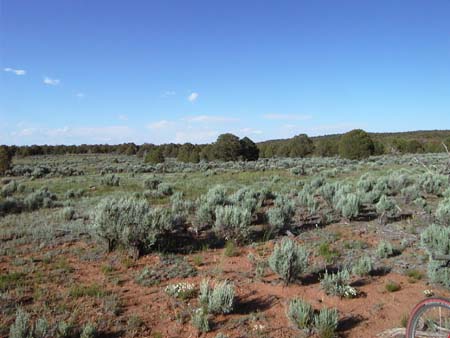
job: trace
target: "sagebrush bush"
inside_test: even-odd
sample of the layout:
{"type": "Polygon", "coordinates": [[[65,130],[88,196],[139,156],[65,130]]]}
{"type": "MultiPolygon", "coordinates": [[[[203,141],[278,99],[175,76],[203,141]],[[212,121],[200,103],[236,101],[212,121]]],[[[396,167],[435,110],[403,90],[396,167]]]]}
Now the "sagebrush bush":
{"type": "Polygon", "coordinates": [[[432,282],[441,284],[450,289],[450,267],[447,266],[448,261],[437,260],[433,259],[434,255],[450,255],[450,227],[435,225],[431,225],[421,233],[421,243],[428,253],[430,258],[428,265],[427,274],[432,282]]]}
{"type": "Polygon", "coordinates": [[[232,312],[234,308],[235,298],[235,289],[234,284],[226,280],[221,282],[216,282],[211,288],[209,280],[206,279],[201,281],[200,288],[199,301],[206,308],[209,313],[218,314],[227,314],[232,312]]]}
{"type": "Polygon", "coordinates": [[[419,180],[419,184],[422,190],[429,194],[440,195],[448,188],[449,184],[449,180],[448,176],[431,173],[425,173],[420,176],[419,180]]]}
{"type": "Polygon", "coordinates": [[[25,208],[31,211],[36,210],[42,208],[50,208],[56,206],[55,202],[57,199],[56,195],[52,193],[46,188],[43,188],[31,193],[26,196],[23,202],[25,208]]]}
{"type": "Polygon", "coordinates": [[[199,198],[197,202],[197,207],[195,215],[195,223],[200,226],[204,225],[208,225],[213,226],[215,219],[215,211],[217,206],[224,206],[229,204],[227,198],[226,193],[226,189],[222,186],[219,185],[212,188],[204,195],[199,198]]]}
{"type": "Polygon", "coordinates": [[[102,176],[101,182],[103,185],[110,186],[119,186],[120,184],[120,177],[116,175],[112,174],[111,175],[107,175],[103,177],[102,176]]]}
{"type": "Polygon", "coordinates": [[[335,209],[340,212],[341,215],[345,218],[350,219],[354,218],[358,216],[361,205],[361,199],[359,195],[354,193],[350,193],[346,194],[339,192],[341,193],[336,195],[337,202],[335,206],[335,209]]]}
{"type": "Polygon", "coordinates": [[[151,209],[146,200],[129,197],[122,197],[118,198],[110,197],[102,200],[94,210],[94,221],[92,225],[92,229],[95,236],[106,243],[108,251],[112,251],[119,245],[123,245],[125,248],[133,250],[135,255],[140,255],[154,245],[159,235],[172,230],[173,221],[170,209],[164,208],[157,208],[151,209]]]}
{"type": "Polygon", "coordinates": [[[398,214],[400,209],[399,208],[394,198],[387,197],[386,195],[382,195],[377,204],[376,205],[376,210],[380,217],[386,216],[387,217],[396,217],[398,214]]]}
{"type": "Polygon", "coordinates": [[[192,325],[199,331],[202,332],[209,332],[210,330],[210,326],[208,314],[206,310],[202,307],[198,308],[193,312],[191,320],[192,325]]]}
{"type": "Polygon", "coordinates": [[[370,274],[373,269],[373,263],[372,259],[368,256],[362,256],[355,262],[352,268],[352,274],[362,277],[370,275],[370,274]]]}
{"type": "Polygon", "coordinates": [[[287,315],[290,320],[297,328],[301,329],[305,329],[309,328],[313,318],[313,309],[311,305],[305,301],[301,299],[296,298],[289,301],[287,312],[287,315]]]}
{"type": "Polygon", "coordinates": [[[292,217],[294,216],[295,212],[295,206],[291,199],[284,195],[278,195],[274,202],[274,207],[270,208],[267,212],[268,221],[271,226],[273,233],[277,233],[283,229],[289,227],[292,221],[292,217]]]}
{"type": "Polygon", "coordinates": [[[237,242],[242,242],[246,240],[250,234],[250,230],[249,226],[251,223],[251,211],[243,207],[233,206],[217,206],[215,212],[215,218],[214,231],[218,236],[227,240],[233,240],[237,242]]]}
{"type": "Polygon", "coordinates": [[[379,243],[379,244],[376,250],[376,253],[379,258],[387,258],[393,256],[394,252],[394,250],[391,243],[387,241],[383,240],[379,243]]]}
{"type": "Polygon", "coordinates": [[[275,245],[273,252],[269,258],[269,267],[281,277],[286,285],[292,282],[306,269],[308,260],[308,254],[305,249],[298,244],[293,240],[289,238],[283,238],[283,240],[275,245]]]}
{"type": "Polygon", "coordinates": [[[317,334],[321,338],[331,338],[336,337],[336,332],[338,325],[339,321],[339,317],[337,309],[332,309],[324,308],[319,311],[319,313],[314,316],[314,328],[317,334]]]}
{"type": "Polygon", "coordinates": [[[158,193],[162,195],[163,196],[169,196],[173,194],[173,188],[170,184],[166,183],[162,183],[158,185],[157,189],[158,193]]]}
{"type": "Polygon", "coordinates": [[[15,180],[11,180],[11,181],[2,187],[0,191],[0,196],[6,197],[9,196],[13,195],[18,189],[18,185],[16,181],[15,180]]]}
{"type": "Polygon", "coordinates": [[[64,207],[61,211],[61,218],[65,221],[69,221],[73,219],[75,215],[75,209],[72,207],[64,207]]]}
{"type": "Polygon", "coordinates": [[[92,324],[89,323],[85,325],[81,333],[80,338],[95,338],[97,334],[97,330],[95,326],[92,324]]]}
{"type": "Polygon", "coordinates": [[[22,309],[18,308],[16,313],[16,317],[14,323],[11,325],[9,335],[10,338],[27,338],[32,337],[32,327],[30,323],[30,318],[28,314],[22,309]]]}
{"type": "Polygon", "coordinates": [[[322,288],[325,292],[327,294],[341,297],[352,298],[357,296],[357,292],[354,288],[349,285],[350,275],[347,269],[343,269],[343,270],[330,274],[326,271],[320,283],[322,288]]]}
{"type": "Polygon", "coordinates": [[[444,198],[439,204],[436,210],[436,217],[438,221],[440,224],[449,226],[450,224],[450,198],[444,198]]]}

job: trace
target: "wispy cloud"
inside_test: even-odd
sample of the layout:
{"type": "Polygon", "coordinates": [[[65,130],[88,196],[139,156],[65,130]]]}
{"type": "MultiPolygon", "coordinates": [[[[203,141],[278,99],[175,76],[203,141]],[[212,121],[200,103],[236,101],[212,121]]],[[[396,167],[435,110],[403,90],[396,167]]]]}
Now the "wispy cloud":
{"type": "Polygon", "coordinates": [[[53,79],[49,77],[45,76],[47,77],[44,77],[43,82],[44,84],[49,85],[56,86],[60,84],[60,80],[58,79],[53,79]]]}
{"type": "Polygon", "coordinates": [[[248,128],[243,128],[239,130],[240,133],[249,134],[254,134],[258,135],[264,133],[260,130],[251,128],[246,127],[248,128]]]}
{"type": "Polygon", "coordinates": [[[120,116],[119,114],[117,118],[122,121],[126,121],[128,120],[128,116],[124,114],[121,114],[120,116]]]}
{"type": "Polygon", "coordinates": [[[199,95],[200,94],[196,92],[192,92],[188,97],[188,101],[193,102],[194,102],[198,99],[199,95]]]}
{"type": "Polygon", "coordinates": [[[206,123],[217,122],[225,123],[223,122],[236,122],[240,120],[237,118],[223,116],[211,115],[195,115],[197,116],[192,116],[182,119],[191,122],[202,122],[206,123]]]}
{"type": "Polygon", "coordinates": [[[80,98],[80,99],[85,97],[85,94],[81,92],[77,92],[75,95],[76,97],[80,98]]]}
{"type": "Polygon", "coordinates": [[[14,73],[14,74],[19,76],[24,75],[26,74],[26,70],[20,69],[15,69],[7,67],[3,69],[6,72],[10,72],[14,73]]]}
{"type": "Polygon", "coordinates": [[[214,141],[220,133],[220,131],[207,129],[204,130],[192,129],[190,130],[177,131],[175,134],[175,142],[182,143],[188,142],[197,143],[208,143],[214,141]]]}
{"type": "Polygon", "coordinates": [[[171,90],[168,90],[164,92],[160,95],[165,98],[168,97],[176,95],[176,92],[171,90]]]}
{"type": "Polygon", "coordinates": [[[302,121],[309,120],[313,117],[311,115],[291,114],[266,114],[262,116],[264,117],[262,118],[269,120],[275,120],[294,121],[302,121]]]}
{"type": "Polygon", "coordinates": [[[165,120],[161,120],[161,121],[154,122],[149,124],[147,127],[148,128],[154,130],[159,130],[164,129],[168,127],[173,125],[173,123],[169,121],[165,120]]]}

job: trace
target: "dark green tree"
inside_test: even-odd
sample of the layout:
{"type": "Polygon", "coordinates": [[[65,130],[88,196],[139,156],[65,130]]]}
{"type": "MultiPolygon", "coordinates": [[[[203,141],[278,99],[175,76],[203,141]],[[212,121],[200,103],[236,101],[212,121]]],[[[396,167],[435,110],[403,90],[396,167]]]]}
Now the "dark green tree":
{"type": "Polygon", "coordinates": [[[241,151],[241,155],[242,159],[249,161],[256,161],[259,157],[259,149],[255,143],[249,138],[245,137],[240,140],[241,151]]]}
{"type": "Polygon", "coordinates": [[[148,150],[148,151],[144,159],[145,163],[155,164],[162,163],[165,161],[165,160],[162,149],[158,146],[156,146],[148,150]]]}
{"type": "Polygon", "coordinates": [[[338,142],[335,141],[337,140],[325,139],[320,139],[316,142],[315,147],[315,153],[320,156],[327,157],[334,156],[338,155],[339,151],[339,146],[338,142]]]}
{"type": "Polygon", "coordinates": [[[368,133],[361,129],[357,129],[349,132],[341,136],[339,144],[339,155],[344,158],[351,159],[361,159],[366,158],[374,154],[374,143],[372,139],[368,133]]]}
{"type": "Polygon", "coordinates": [[[0,174],[4,175],[3,174],[11,167],[12,158],[12,155],[7,146],[0,146],[0,174]]]}
{"type": "Polygon", "coordinates": [[[195,163],[199,162],[199,148],[190,143],[185,143],[178,149],[178,153],[177,160],[185,163],[190,162],[195,163]]]}
{"type": "Polygon", "coordinates": [[[300,134],[298,135],[293,137],[289,142],[287,146],[288,147],[288,151],[287,156],[292,157],[304,157],[313,153],[314,149],[314,144],[312,140],[305,134],[300,134]]]}
{"type": "Polygon", "coordinates": [[[213,150],[214,158],[223,161],[234,161],[238,160],[241,150],[241,145],[238,137],[230,133],[225,133],[227,134],[222,134],[218,136],[217,141],[213,145],[213,150]]]}

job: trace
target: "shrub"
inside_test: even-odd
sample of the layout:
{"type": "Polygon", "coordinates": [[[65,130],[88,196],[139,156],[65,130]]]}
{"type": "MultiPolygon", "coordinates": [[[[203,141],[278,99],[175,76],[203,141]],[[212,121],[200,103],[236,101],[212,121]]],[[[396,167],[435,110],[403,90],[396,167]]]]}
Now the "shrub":
{"type": "Polygon", "coordinates": [[[218,206],[215,211],[215,221],[214,230],[219,236],[224,238],[228,240],[233,240],[237,242],[241,242],[248,238],[250,231],[249,225],[251,224],[251,212],[243,207],[231,206],[218,206]]]}
{"type": "Polygon", "coordinates": [[[110,174],[112,175],[107,175],[103,177],[102,176],[101,182],[103,185],[110,186],[119,186],[120,182],[120,177],[114,174],[110,174]]]}
{"type": "Polygon", "coordinates": [[[332,309],[324,308],[319,311],[319,313],[314,316],[314,328],[316,332],[320,338],[332,338],[336,336],[336,331],[338,326],[339,318],[338,314],[337,309],[332,309]]]}
{"type": "Polygon", "coordinates": [[[364,276],[368,276],[371,272],[373,269],[373,263],[372,259],[368,256],[364,256],[360,258],[359,258],[353,266],[352,269],[352,273],[355,275],[363,277],[364,276]]]}
{"type": "Polygon", "coordinates": [[[227,281],[220,282],[215,284],[212,289],[209,284],[209,280],[202,280],[200,287],[200,292],[199,299],[200,303],[204,305],[207,309],[209,313],[218,314],[227,314],[233,311],[235,298],[235,289],[233,284],[227,281]]]}
{"type": "Polygon", "coordinates": [[[16,181],[12,180],[7,184],[3,186],[0,192],[0,195],[4,197],[10,196],[15,193],[18,189],[18,185],[16,181]]]}
{"type": "Polygon", "coordinates": [[[75,215],[75,211],[73,207],[64,207],[61,211],[61,218],[65,221],[69,221],[73,219],[75,215]]]}
{"type": "Polygon", "coordinates": [[[293,281],[306,269],[308,260],[308,254],[304,248],[299,245],[293,240],[289,238],[284,238],[280,243],[276,244],[273,252],[269,258],[269,267],[281,277],[286,285],[293,281]]]}
{"type": "Polygon", "coordinates": [[[348,298],[353,298],[357,296],[357,290],[349,285],[350,276],[348,271],[344,269],[333,274],[330,274],[326,271],[320,283],[322,288],[326,294],[331,295],[348,298]]]}
{"type": "Polygon", "coordinates": [[[93,325],[89,323],[85,325],[82,332],[81,333],[80,338],[92,338],[96,337],[97,333],[96,327],[93,325]]]}
{"type": "Polygon", "coordinates": [[[300,299],[296,298],[289,301],[287,313],[287,316],[296,327],[300,329],[305,329],[309,328],[313,318],[313,310],[312,306],[308,303],[300,299]]]}
{"type": "Polygon", "coordinates": [[[226,196],[226,189],[222,186],[218,185],[208,190],[208,192],[204,195],[197,201],[196,220],[195,220],[198,225],[213,225],[215,220],[215,212],[217,206],[223,206],[229,203],[226,196]]]}
{"type": "Polygon", "coordinates": [[[199,308],[194,311],[194,312],[192,316],[191,322],[193,326],[201,332],[209,332],[210,330],[209,320],[207,310],[206,312],[204,308],[199,308]]]}
{"type": "Polygon", "coordinates": [[[445,225],[450,225],[450,198],[446,198],[440,202],[436,210],[436,217],[440,224],[445,225]]]}
{"type": "Polygon", "coordinates": [[[356,159],[361,159],[369,157],[373,154],[375,149],[373,140],[371,138],[368,133],[360,129],[356,129],[349,132],[341,136],[339,144],[339,155],[344,158],[355,160],[356,159]]]}
{"type": "Polygon", "coordinates": [[[36,210],[40,208],[50,208],[55,206],[55,202],[57,198],[55,194],[49,192],[47,188],[42,188],[26,196],[24,200],[24,205],[26,209],[31,211],[36,210]]]}
{"type": "Polygon", "coordinates": [[[191,283],[186,283],[180,282],[182,283],[170,284],[165,288],[165,292],[170,296],[184,300],[189,299],[194,297],[196,293],[195,285],[191,283]]]}
{"type": "Polygon", "coordinates": [[[449,181],[448,176],[431,173],[425,173],[420,176],[419,180],[419,184],[423,191],[429,194],[441,195],[444,190],[449,186],[449,181]]]}
{"type": "Polygon", "coordinates": [[[173,194],[173,189],[171,185],[166,183],[162,183],[158,185],[157,189],[158,193],[162,195],[163,196],[169,196],[173,194]]]}
{"type": "Polygon", "coordinates": [[[293,215],[295,214],[295,207],[293,202],[288,197],[283,195],[279,195],[275,200],[274,204],[276,205],[273,208],[269,209],[267,213],[269,223],[272,227],[272,232],[278,232],[291,224],[293,215]]]}
{"type": "Polygon", "coordinates": [[[432,282],[441,284],[450,289],[450,267],[447,266],[447,261],[434,260],[433,255],[450,255],[450,227],[431,225],[421,233],[421,243],[425,248],[430,256],[430,260],[428,264],[427,274],[432,282]]]}
{"type": "Polygon", "coordinates": [[[318,251],[319,255],[323,257],[327,263],[331,263],[335,261],[340,255],[339,252],[331,248],[330,249],[330,244],[328,242],[324,242],[320,244],[319,247],[318,251]]]}
{"type": "Polygon", "coordinates": [[[335,209],[340,212],[343,217],[350,219],[354,218],[358,216],[361,204],[360,196],[354,193],[344,194],[341,193],[337,198],[337,202],[335,206],[335,209]]]}
{"type": "Polygon", "coordinates": [[[397,216],[399,209],[399,208],[395,200],[395,199],[385,196],[387,195],[382,195],[380,199],[376,205],[376,210],[378,214],[382,217],[386,216],[389,217],[393,217],[397,216]]]}
{"type": "Polygon", "coordinates": [[[94,211],[94,221],[92,228],[94,235],[107,244],[108,251],[112,251],[120,244],[129,249],[133,250],[135,255],[139,256],[155,244],[159,236],[173,229],[173,223],[171,215],[171,210],[166,208],[157,208],[151,209],[146,200],[129,197],[123,197],[119,198],[106,198],[100,202],[94,211]]]}
{"type": "Polygon", "coordinates": [[[376,250],[376,253],[379,258],[387,258],[393,256],[394,252],[393,248],[390,242],[389,242],[382,240],[379,244],[376,250]]]}
{"type": "Polygon", "coordinates": [[[158,188],[159,184],[160,184],[163,182],[157,178],[153,177],[148,177],[143,181],[143,185],[145,189],[147,189],[154,190],[158,188]]]}
{"type": "Polygon", "coordinates": [[[12,338],[27,338],[31,336],[32,336],[32,330],[29,316],[25,311],[20,308],[18,308],[16,314],[15,322],[11,325],[10,330],[9,337],[12,338]]]}

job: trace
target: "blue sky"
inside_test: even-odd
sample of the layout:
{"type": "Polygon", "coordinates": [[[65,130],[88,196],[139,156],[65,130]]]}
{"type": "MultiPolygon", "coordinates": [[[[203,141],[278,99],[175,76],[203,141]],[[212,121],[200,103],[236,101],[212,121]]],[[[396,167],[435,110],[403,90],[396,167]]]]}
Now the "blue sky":
{"type": "Polygon", "coordinates": [[[343,132],[356,128],[377,132],[450,128],[450,1],[446,0],[348,0],[270,1],[236,0],[218,1],[154,0],[150,1],[82,0],[0,0],[0,144],[62,144],[135,142],[140,143],[192,142],[201,143],[213,141],[219,133],[230,132],[257,140],[290,137],[299,133],[318,135],[343,132]]]}

